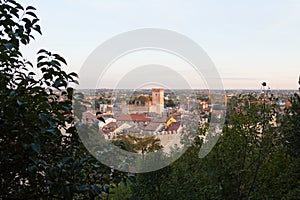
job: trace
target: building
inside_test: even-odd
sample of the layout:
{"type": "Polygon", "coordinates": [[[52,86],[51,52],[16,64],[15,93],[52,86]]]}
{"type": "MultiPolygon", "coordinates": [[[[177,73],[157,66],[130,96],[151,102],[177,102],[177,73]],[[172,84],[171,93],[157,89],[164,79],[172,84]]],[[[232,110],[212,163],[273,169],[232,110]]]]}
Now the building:
{"type": "Polygon", "coordinates": [[[131,123],[142,123],[146,124],[150,122],[151,120],[151,119],[147,117],[143,114],[121,114],[121,115],[117,117],[117,121],[131,123]]]}
{"type": "Polygon", "coordinates": [[[150,112],[159,113],[157,114],[162,114],[164,111],[164,89],[162,88],[153,88],[152,91],[152,101],[150,109],[150,112]]]}
{"type": "Polygon", "coordinates": [[[120,105],[119,106],[123,114],[127,114],[144,113],[155,113],[159,115],[162,115],[164,112],[164,89],[162,88],[153,88],[152,91],[152,98],[151,102],[149,97],[149,101],[148,101],[143,104],[138,100],[137,100],[132,104],[127,104],[126,101],[122,101],[120,105]]]}

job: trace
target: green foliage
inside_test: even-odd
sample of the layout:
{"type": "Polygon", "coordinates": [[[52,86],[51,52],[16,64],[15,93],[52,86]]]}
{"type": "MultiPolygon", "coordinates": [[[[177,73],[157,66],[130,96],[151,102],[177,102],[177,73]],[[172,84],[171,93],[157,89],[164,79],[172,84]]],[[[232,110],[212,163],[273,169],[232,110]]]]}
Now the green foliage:
{"type": "Polygon", "coordinates": [[[284,118],[282,123],[287,126],[283,126],[283,127],[288,134],[286,135],[287,137],[289,153],[294,157],[300,157],[300,96],[296,93],[290,100],[292,104],[286,111],[286,114],[284,118]]]}
{"type": "Polygon", "coordinates": [[[282,119],[281,123],[282,123],[281,129],[286,142],[285,147],[287,150],[287,156],[289,156],[291,163],[286,169],[286,179],[283,179],[288,181],[289,185],[289,189],[285,195],[284,195],[283,199],[295,199],[299,198],[300,190],[300,168],[299,170],[300,162],[300,98],[299,94],[296,94],[290,98],[291,106],[285,110],[285,114],[282,119]]]}
{"type": "Polygon", "coordinates": [[[136,104],[137,102],[142,106],[143,106],[150,101],[150,97],[148,96],[141,95],[139,96],[132,96],[128,102],[130,104],[136,104]]]}
{"type": "MultiPolygon", "coordinates": [[[[297,150],[296,135],[299,122],[298,116],[295,112],[299,112],[299,105],[298,96],[294,99],[292,107],[287,112],[293,112],[293,115],[288,114],[284,116],[290,120],[280,118],[281,114],[278,109],[272,98],[260,97],[251,96],[241,96],[233,100],[228,108],[228,113],[227,120],[221,136],[215,147],[205,158],[201,159],[197,156],[203,140],[196,138],[194,143],[178,160],[162,170],[145,174],[140,174],[136,175],[136,182],[131,187],[132,199],[299,199],[299,159],[293,156],[297,150]],[[248,106],[244,106],[246,100],[248,106]],[[276,121],[276,124],[269,122],[276,121]]],[[[200,127],[199,134],[206,134],[207,127],[200,127]]]]}
{"type": "MultiPolygon", "coordinates": [[[[213,172],[211,173],[205,172],[205,179],[215,180],[210,182],[206,187],[215,189],[210,191],[211,197],[234,199],[239,199],[258,198],[267,193],[267,189],[269,189],[269,183],[274,184],[276,176],[270,173],[276,174],[284,171],[283,169],[275,168],[269,163],[280,156],[281,151],[280,147],[283,142],[277,128],[270,124],[275,111],[273,108],[269,108],[264,104],[252,104],[249,109],[234,113],[230,116],[228,124],[224,127],[223,134],[218,143],[211,153],[204,159],[207,165],[201,166],[203,170],[213,172]],[[262,192],[261,188],[265,188],[262,192]]],[[[280,157],[281,161],[285,161],[285,157],[280,157]]],[[[276,193],[271,194],[276,196],[276,193]]]]}
{"type": "Polygon", "coordinates": [[[114,144],[120,146],[122,149],[133,152],[139,152],[139,151],[143,154],[147,152],[153,152],[153,151],[161,149],[162,147],[160,144],[160,139],[159,139],[152,135],[150,136],[140,137],[129,134],[125,135],[122,135],[118,136],[118,140],[114,141],[114,144]]]}
{"type": "Polygon", "coordinates": [[[19,46],[29,44],[30,40],[34,39],[33,32],[41,33],[34,7],[30,6],[25,8],[13,0],[0,0],[0,51],[0,89],[0,162],[1,166],[0,175],[0,199],[42,199],[46,198],[77,199],[83,199],[96,197],[101,198],[101,194],[107,192],[105,185],[111,185],[119,175],[118,171],[113,173],[109,168],[104,166],[91,156],[84,148],[76,131],[73,120],[72,109],[73,88],[69,87],[69,83],[77,83],[77,73],[66,73],[62,68],[68,63],[59,55],[41,49],[37,54],[37,66],[35,67],[23,57],[19,46]],[[35,74],[34,70],[42,72],[40,77],[35,74]]]}
{"type": "Polygon", "coordinates": [[[116,187],[114,187],[110,193],[110,199],[113,200],[129,200],[131,197],[131,190],[129,186],[126,184],[122,183],[120,184],[116,187]]]}
{"type": "Polygon", "coordinates": [[[168,100],[163,103],[165,103],[164,107],[175,107],[176,106],[173,100],[172,99],[168,99],[168,100]]]}

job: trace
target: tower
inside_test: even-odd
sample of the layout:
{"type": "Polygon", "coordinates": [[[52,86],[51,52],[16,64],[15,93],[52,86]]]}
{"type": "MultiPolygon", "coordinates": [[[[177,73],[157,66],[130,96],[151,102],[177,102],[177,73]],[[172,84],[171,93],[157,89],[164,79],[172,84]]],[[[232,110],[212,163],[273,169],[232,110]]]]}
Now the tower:
{"type": "Polygon", "coordinates": [[[150,109],[154,112],[159,113],[157,114],[161,114],[163,113],[164,105],[164,89],[162,88],[153,88],[152,91],[152,109],[150,109]]]}

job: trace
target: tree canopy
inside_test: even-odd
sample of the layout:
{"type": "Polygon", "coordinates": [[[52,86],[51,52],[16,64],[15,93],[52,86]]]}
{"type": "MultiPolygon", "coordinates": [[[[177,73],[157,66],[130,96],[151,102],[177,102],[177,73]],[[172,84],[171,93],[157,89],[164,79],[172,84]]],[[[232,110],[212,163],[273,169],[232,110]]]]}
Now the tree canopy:
{"type": "Polygon", "coordinates": [[[0,102],[0,162],[1,166],[0,175],[0,199],[18,199],[59,198],[63,199],[82,198],[82,199],[100,197],[108,193],[107,187],[119,181],[122,175],[117,172],[112,173],[111,169],[101,164],[86,151],[82,144],[74,126],[74,117],[72,111],[73,89],[69,83],[77,83],[77,73],[66,73],[63,69],[67,64],[66,60],[59,55],[43,49],[37,52],[37,65],[35,66],[23,56],[19,48],[23,45],[28,45],[37,33],[41,34],[41,28],[38,24],[39,20],[35,13],[36,9],[32,6],[25,7],[13,0],[0,0],[0,7],[0,102]],[[34,71],[39,71],[41,76],[36,75],[34,71]]]}

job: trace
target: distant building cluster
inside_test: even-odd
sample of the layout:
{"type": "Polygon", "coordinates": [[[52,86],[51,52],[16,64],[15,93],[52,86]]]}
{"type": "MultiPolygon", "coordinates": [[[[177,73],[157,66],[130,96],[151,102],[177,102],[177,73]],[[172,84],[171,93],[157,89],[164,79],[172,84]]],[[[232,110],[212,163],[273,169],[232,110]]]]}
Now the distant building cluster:
{"type": "Polygon", "coordinates": [[[186,90],[176,91],[177,93],[173,94],[161,88],[153,88],[149,91],[143,90],[139,91],[134,94],[130,91],[118,91],[118,98],[108,90],[104,92],[93,95],[86,95],[84,99],[91,103],[83,104],[87,109],[82,114],[81,122],[84,124],[94,124],[99,128],[99,132],[105,136],[105,138],[111,140],[122,134],[150,134],[155,135],[161,138],[166,135],[169,139],[173,135],[177,135],[180,133],[187,133],[189,124],[194,122],[200,126],[206,126],[209,122],[211,126],[217,126],[218,122],[225,115],[224,106],[234,106],[233,109],[236,112],[244,112],[255,103],[260,103],[273,104],[277,104],[279,109],[283,110],[291,105],[289,101],[289,93],[279,92],[277,93],[273,91],[270,97],[271,93],[263,93],[260,91],[236,91],[238,90],[227,91],[225,96],[211,96],[210,92],[201,90],[197,91],[192,94],[186,90]],[[96,112],[102,112],[101,116],[105,123],[99,121],[96,116],[96,112]],[[248,95],[252,95],[252,99],[243,98],[248,95]],[[212,98],[214,98],[214,104],[210,103],[212,98]],[[92,105],[94,102],[94,110],[92,105]],[[214,114],[212,117],[212,111],[214,114]]]}
{"type": "MultiPolygon", "coordinates": [[[[88,109],[82,113],[82,124],[92,124],[99,123],[99,131],[104,134],[107,139],[112,139],[118,137],[116,135],[132,133],[138,134],[143,133],[157,135],[177,134],[185,131],[185,126],[180,122],[183,120],[188,121],[193,120],[193,116],[181,110],[177,107],[171,107],[165,108],[165,96],[163,88],[153,88],[151,91],[151,97],[148,101],[142,102],[138,99],[130,103],[124,100],[111,104],[101,102],[97,110],[88,109]],[[102,122],[97,122],[96,113],[100,111],[104,113],[101,115],[105,121],[105,126],[100,125],[102,122]]],[[[146,94],[139,94],[138,97],[142,96],[146,94]]],[[[203,104],[206,108],[208,106],[203,104]]]]}
{"type": "Polygon", "coordinates": [[[98,121],[95,114],[90,111],[85,111],[87,112],[83,112],[83,123],[86,124],[98,123],[99,132],[104,134],[107,139],[112,139],[121,134],[136,133],[136,134],[141,133],[147,133],[155,135],[175,134],[183,131],[183,127],[181,126],[180,119],[181,113],[174,113],[173,115],[169,116],[164,115],[159,117],[151,117],[144,113],[128,114],[122,114],[115,117],[110,115],[104,114],[103,117],[105,121],[105,125],[103,126],[100,125],[101,122],[98,121]]]}

